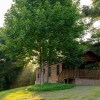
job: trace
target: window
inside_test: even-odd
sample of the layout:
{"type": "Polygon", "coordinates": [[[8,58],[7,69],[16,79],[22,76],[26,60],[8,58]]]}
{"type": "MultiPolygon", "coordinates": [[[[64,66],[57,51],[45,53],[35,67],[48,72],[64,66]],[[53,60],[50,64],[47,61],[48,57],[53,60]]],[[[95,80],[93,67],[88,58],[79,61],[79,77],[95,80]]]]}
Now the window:
{"type": "Polygon", "coordinates": [[[62,69],[66,69],[66,64],[64,63],[62,63],[62,69]]]}
{"type": "Polygon", "coordinates": [[[49,67],[48,70],[48,76],[51,76],[51,67],[49,67]]]}
{"type": "Polygon", "coordinates": [[[43,73],[45,74],[45,69],[43,69],[43,73]]]}
{"type": "Polygon", "coordinates": [[[38,79],[39,77],[39,72],[38,74],[38,79]]]}
{"type": "Polygon", "coordinates": [[[61,66],[57,65],[57,69],[56,72],[58,76],[60,72],[60,67],[61,66]]]}

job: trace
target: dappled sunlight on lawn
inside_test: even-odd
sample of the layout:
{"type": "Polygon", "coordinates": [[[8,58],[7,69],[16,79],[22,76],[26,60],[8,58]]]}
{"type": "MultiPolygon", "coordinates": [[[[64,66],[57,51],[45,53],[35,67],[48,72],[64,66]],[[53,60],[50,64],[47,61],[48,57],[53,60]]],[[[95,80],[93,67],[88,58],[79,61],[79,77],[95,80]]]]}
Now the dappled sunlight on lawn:
{"type": "Polygon", "coordinates": [[[25,100],[23,99],[27,100],[32,98],[32,93],[28,92],[25,92],[23,89],[22,91],[18,91],[13,93],[11,93],[4,97],[3,100],[25,100]]]}
{"type": "Polygon", "coordinates": [[[12,93],[7,94],[2,100],[39,100],[43,98],[41,97],[37,94],[34,92],[30,92],[26,90],[28,89],[24,90],[20,90],[12,93]]]}
{"type": "Polygon", "coordinates": [[[3,99],[0,99],[1,100],[100,100],[100,99],[98,99],[100,96],[100,86],[76,86],[76,87],[69,89],[63,90],[49,91],[43,92],[39,92],[29,91],[29,87],[23,88],[22,87],[19,91],[18,89],[12,92],[10,92],[8,91],[7,95],[4,96],[3,99]]]}

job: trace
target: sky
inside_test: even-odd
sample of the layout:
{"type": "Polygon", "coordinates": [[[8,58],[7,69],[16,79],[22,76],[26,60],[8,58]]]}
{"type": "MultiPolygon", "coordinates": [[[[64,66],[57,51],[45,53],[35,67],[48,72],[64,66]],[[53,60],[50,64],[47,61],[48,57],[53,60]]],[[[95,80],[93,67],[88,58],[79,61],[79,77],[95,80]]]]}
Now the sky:
{"type": "Polygon", "coordinates": [[[92,3],[92,1],[90,0],[80,0],[80,5],[91,5],[92,3]]]}
{"type": "MultiPolygon", "coordinates": [[[[11,6],[11,5],[13,2],[13,0],[0,0],[0,27],[2,27],[4,22],[4,15],[11,6]]],[[[92,1],[90,0],[81,0],[81,4],[79,5],[91,5],[92,3],[92,1]]]]}
{"type": "Polygon", "coordinates": [[[2,27],[4,22],[4,15],[11,6],[12,2],[13,4],[12,0],[0,0],[0,27],[2,27]]]}

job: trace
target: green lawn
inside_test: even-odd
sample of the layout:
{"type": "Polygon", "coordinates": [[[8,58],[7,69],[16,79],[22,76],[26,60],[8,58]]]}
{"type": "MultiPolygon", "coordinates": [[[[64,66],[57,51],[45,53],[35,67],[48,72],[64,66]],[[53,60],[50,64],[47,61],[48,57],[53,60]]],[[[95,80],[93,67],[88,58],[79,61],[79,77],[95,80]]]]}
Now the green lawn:
{"type": "MultiPolygon", "coordinates": [[[[40,87],[42,86],[38,87],[37,90],[33,90],[35,89],[34,88],[35,87],[35,88],[36,89],[37,86],[31,86],[27,86],[29,87],[25,87],[14,89],[7,91],[0,92],[0,100],[100,100],[100,86],[75,86],[74,88],[62,90],[58,90],[52,91],[52,89],[49,91],[42,90],[42,92],[35,92],[39,90],[38,89],[38,88],[42,88],[40,87]]],[[[52,85],[48,85],[49,86],[53,87],[52,86],[52,85]]],[[[45,85],[47,86],[47,84],[45,85]]]]}
{"type": "Polygon", "coordinates": [[[57,90],[61,90],[68,89],[75,87],[74,86],[73,84],[68,84],[56,83],[52,84],[48,83],[50,84],[36,85],[25,87],[24,87],[13,89],[6,91],[0,92],[0,100],[2,99],[3,100],[16,100],[16,99],[20,100],[18,99],[23,100],[28,98],[29,100],[29,98],[32,99],[32,98],[29,97],[33,97],[31,96],[38,93],[35,92],[53,91],[57,90]]]}
{"type": "Polygon", "coordinates": [[[49,91],[62,90],[63,90],[72,88],[76,85],[70,84],[56,83],[52,84],[48,83],[50,84],[37,85],[35,85],[31,87],[27,90],[35,92],[34,91],[36,92],[49,91]]]}

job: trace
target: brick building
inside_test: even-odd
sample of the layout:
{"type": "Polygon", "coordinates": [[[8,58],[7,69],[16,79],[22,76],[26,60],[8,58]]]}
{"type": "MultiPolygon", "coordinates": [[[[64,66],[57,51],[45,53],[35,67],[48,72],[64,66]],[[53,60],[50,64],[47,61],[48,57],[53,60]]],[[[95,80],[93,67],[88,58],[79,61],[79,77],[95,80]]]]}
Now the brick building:
{"type": "MultiPolygon", "coordinates": [[[[81,58],[85,60],[85,64],[84,64],[78,68],[76,69],[77,68],[71,69],[73,68],[67,68],[64,62],[56,63],[58,64],[53,64],[49,66],[48,65],[44,66],[43,72],[44,76],[44,80],[43,78],[44,84],[45,82],[52,83],[62,82],[66,83],[81,84],[100,84],[100,67],[99,69],[100,65],[100,57],[95,54],[95,53],[91,51],[89,51],[85,52],[82,56],[81,54],[81,58]],[[91,64],[93,63],[97,63],[99,67],[96,69],[90,69],[90,70],[84,67],[86,66],[84,65],[91,64]]],[[[42,69],[38,68],[36,70],[36,79],[35,83],[38,84],[42,83],[41,82],[41,70],[42,69]]]]}

